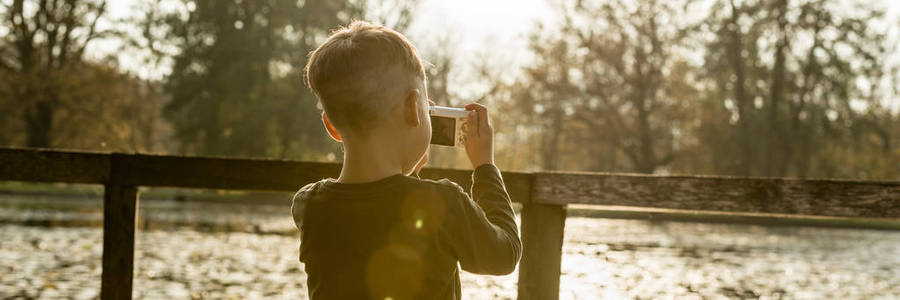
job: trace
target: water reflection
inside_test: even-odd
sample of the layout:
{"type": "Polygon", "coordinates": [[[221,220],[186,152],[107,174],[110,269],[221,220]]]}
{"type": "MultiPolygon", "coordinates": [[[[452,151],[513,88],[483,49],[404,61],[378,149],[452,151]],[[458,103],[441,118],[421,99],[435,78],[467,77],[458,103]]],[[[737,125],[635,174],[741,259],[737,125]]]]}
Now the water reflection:
{"type": "MultiPolygon", "coordinates": [[[[658,222],[571,217],[567,220],[561,283],[561,299],[680,298],[759,298],[840,299],[899,298],[900,291],[900,232],[886,231],[658,222]]],[[[288,194],[283,205],[241,205],[217,203],[142,200],[140,208],[140,229],[136,243],[135,297],[147,299],[306,298],[305,274],[297,259],[297,234],[291,219],[288,194]]],[[[95,298],[99,290],[102,231],[96,227],[102,220],[102,199],[95,197],[0,196],[0,273],[0,295],[29,298],[95,298]]],[[[462,282],[465,299],[515,299],[517,273],[502,277],[479,276],[463,273],[462,282]]]]}

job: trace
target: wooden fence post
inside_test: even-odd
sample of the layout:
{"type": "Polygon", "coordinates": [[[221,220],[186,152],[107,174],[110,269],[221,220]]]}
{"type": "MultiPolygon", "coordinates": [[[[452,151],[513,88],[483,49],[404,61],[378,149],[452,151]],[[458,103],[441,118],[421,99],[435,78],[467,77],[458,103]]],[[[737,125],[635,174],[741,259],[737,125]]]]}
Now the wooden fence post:
{"type": "Polygon", "coordinates": [[[138,202],[138,191],[136,187],[111,184],[105,184],[103,226],[103,244],[101,294],[100,298],[104,300],[117,299],[132,299],[132,287],[135,237],[136,213],[138,202]]]}
{"type": "Polygon", "coordinates": [[[519,269],[518,292],[518,299],[559,299],[560,270],[566,213],[565,206],[543,204],[527,203],[523,205],[521,230],[522,234],[523,252],[519,269]]]}

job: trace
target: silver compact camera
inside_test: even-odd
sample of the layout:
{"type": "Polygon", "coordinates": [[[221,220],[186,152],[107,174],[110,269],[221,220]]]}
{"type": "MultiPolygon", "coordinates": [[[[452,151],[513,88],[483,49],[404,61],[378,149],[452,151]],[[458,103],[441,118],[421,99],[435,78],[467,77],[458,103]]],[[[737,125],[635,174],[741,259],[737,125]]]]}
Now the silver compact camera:
{"type": "Polygon", "coordinates": [[[468,111],[462,108],[458,108],[438,106],[430,106],[429,112],[431,120],[432,130],[431,144],[454,147],[463,147],[465,144],[465,139],[467,128],[466,124],[468,119],[468,111]]]}

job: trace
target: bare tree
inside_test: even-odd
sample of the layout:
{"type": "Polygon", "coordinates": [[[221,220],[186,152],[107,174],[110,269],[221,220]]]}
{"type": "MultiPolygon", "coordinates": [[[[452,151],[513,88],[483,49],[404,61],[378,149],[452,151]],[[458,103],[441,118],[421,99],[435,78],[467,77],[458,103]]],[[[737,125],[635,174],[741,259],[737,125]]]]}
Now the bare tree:
{"type": "Polygon", "coordinates": [[[559,168],[560,148],[580,140],[578,147],[615,150],[602,151],[604,157],[590,157],[595,163],[581,163],[581,167],[609,165],[601,162],[619,161],[616,157],[623,155],[628,163],[612,167],[618,170],[651,173],[671,162],[677,155],[673,133],[680,119],[680,105],[692,91],[681,82],[687,66],[675,56],[685,30],[672,20],[677,17],[678,10],[673,3],[653,1],[634,3],[627,1],[571,1],[559,6],[564,21],[560,33],[547,32],[532,36],[531,47],[538,61],[525,69],[525,77],[520,85],[522,92],[518,97],[526,113],[534,115],[540,124],[540,157],[544,169],[559,168]]]}
{"type": "Polygon", "coordinates": [[[7,78],[9,96],[16,100],[21,107],[26,133],[26,145],[32,147],[53,147],[54,118],[64,104],[62,98],[64,81],[72,76],[77,76],[87,46],[93,41],[112,32],[98,30],[98,23],[106,12],[106,1],[82,0],[53,1],[45,0],[35,1],[13,0],[11,4],[5,2],[0,13],[2,25],[9,28],[8,33],[0,38],[0,70],[7,78]]]}

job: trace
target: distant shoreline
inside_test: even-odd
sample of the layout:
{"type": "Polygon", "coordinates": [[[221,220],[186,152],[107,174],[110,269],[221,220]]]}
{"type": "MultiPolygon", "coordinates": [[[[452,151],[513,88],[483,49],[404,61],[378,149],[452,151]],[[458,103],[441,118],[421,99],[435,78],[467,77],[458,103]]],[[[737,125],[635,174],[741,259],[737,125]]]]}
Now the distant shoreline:
{"type": "MultiPolygon", "coordinates": [[[[568,217],[642,220],[649,222],[674,222],[757,225],[782,227],[788,226],[865,229],[900,230],[900,220],[877,218],[854,218],[807,216],[749,213],[738,213],[607,206],[569,205],[566,209],[568,217]]],[[[142,217],[148,208],[161,207],[169,209],[183,205],[188,210],[196,208],[207,209],[211,203],[221,211],[235,210],[230,205],[245,206],[242,211],[258,207],[267,214],[276,215],[282,211],[288,215],[292,193],[274,192],[198,190],[162,188],[148,188],[140,193],[142,217]]],[[[10,209],[3,196],[12,197],[40,198],[45,200],[39,202],[25,201],[17,201],[17,209],[43,210],[46,214],[57,211],[69,211],[93,207],[99,216],[96,222],[70,221],[78,227],[87,226],[101,226],[103,189],[99,186],[81,185],[20,183],[16,184],[0,183],[0,209],[10,209]],[[79,199],[81,204],[67,201],[79,199]]],[[[59,221],[47,221],[40,218],[33,220],[18,219],[14,223],[0,215],[0,223],[29,224],[67,226],[59,221]]],[[[241,232],[262,232],[257,229],[238,229],[241,232]]],[[[521,205],[514,203],[514,209],[521,215],[521,205]]],[[[230,223],[211,216],[218,223],[230,223]]],[[[170,222],[180,227],[185,224],[178,222],[170,222]]],[[[220,225],[207,224],[202,227],[215,227],[220,225]]]]}

